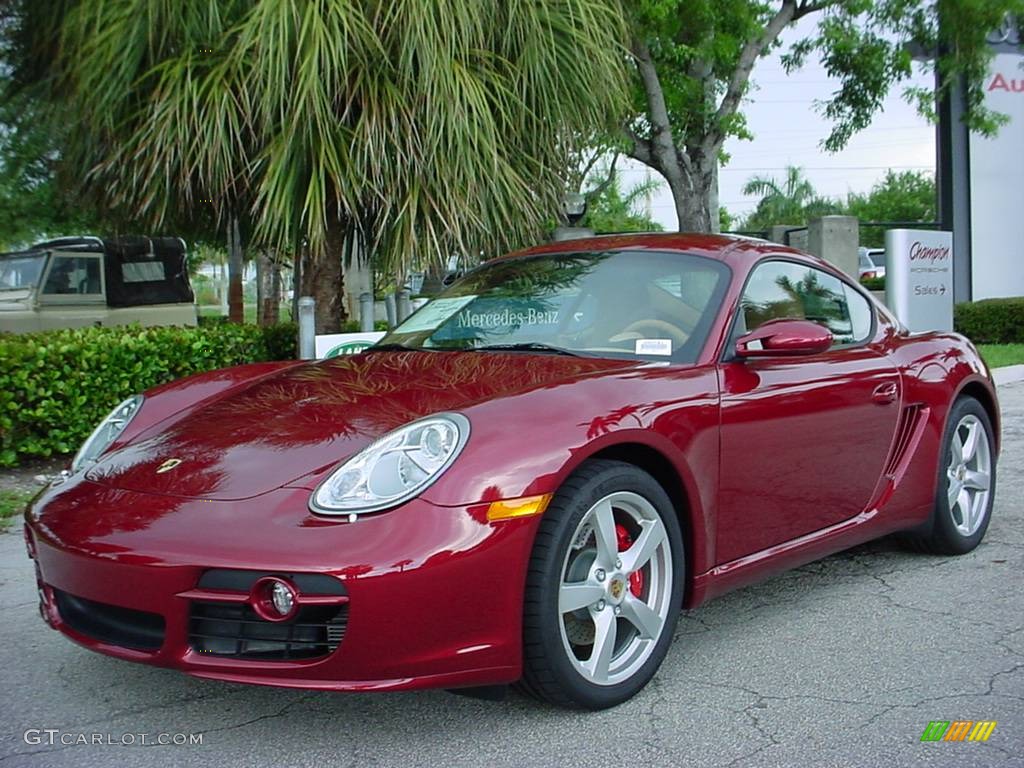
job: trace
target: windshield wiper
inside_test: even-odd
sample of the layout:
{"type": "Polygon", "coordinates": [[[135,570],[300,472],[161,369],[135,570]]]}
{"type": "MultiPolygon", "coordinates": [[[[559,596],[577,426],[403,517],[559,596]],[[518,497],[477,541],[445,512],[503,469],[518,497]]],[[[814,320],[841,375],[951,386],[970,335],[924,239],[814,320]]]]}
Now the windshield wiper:
{"type": "Polygon", "coordinates": [[[398,343],[388,343],[386,344],[378,344],[362,350],[362,354],[380,351],[427,351],[418,347],[413,347],[398,343]]]}
{"type": "Polygon", "coordinates": [[[520,343],[492,344],[468,348],[470,349],[466,351],[519,351],[545,353],[577,357],[582,357],[582,355],[567,349],[539,342],[522,342],[520,343]]]}

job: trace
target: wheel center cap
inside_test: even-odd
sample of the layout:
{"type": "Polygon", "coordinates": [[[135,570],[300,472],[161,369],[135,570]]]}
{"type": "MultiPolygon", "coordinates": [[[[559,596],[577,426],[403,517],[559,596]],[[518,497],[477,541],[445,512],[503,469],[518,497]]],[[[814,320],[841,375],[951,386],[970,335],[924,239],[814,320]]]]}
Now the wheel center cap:
{"type": "Polygon", "coordinates": [[[609,595],[614,602],[620,602],[624,595],[626,587],[625,581],[619,577],[615,577],[610,581],[609,588],[609,595]]]}

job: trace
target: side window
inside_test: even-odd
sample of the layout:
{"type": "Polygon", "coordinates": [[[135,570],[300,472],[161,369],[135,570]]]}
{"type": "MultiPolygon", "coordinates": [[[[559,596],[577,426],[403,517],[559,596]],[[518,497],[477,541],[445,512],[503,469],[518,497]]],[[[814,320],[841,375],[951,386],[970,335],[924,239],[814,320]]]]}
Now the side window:
{"type": "MultiPolygon", "coordinates": [[[[765,262],[755,268],[742,297],[740,309],[747,333],[754,330],[767,321],[777,319],[807,319],[825,326],[832,332],[837,344],[845,344],[860,340],[854,329],[844,284],[837,278],[817,269],[792,262],[765,262]]],[[[870,313],[867,322],[870,330],[870,313]]]]}
{"type": "Polygon", "coordinates": [[[102,286],[100,272],[100,261],[98,257],[54,255],[52,264],[43,290],[44,294],[59,295],[94,295],[98,296],[102,294],[102,286]]]}
{"type": "Polygon", "coordinates": [[[871,333],[873,325],[873,311],[869,301],[849,286],[844,284],[843,287],[851,319],[853,342],[860,342],[866,340],[871,333]]]}

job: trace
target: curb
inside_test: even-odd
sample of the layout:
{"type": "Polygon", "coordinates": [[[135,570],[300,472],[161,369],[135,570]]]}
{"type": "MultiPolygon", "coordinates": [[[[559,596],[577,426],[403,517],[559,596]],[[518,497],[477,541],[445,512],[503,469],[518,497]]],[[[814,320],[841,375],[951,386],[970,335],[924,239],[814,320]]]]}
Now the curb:
{"type": "Polygon", "coordinates": [[[1000,386],[1017,383],[1024,381],[1024,364],[996,368],[991,371],[995,383],[1000,386]]]}

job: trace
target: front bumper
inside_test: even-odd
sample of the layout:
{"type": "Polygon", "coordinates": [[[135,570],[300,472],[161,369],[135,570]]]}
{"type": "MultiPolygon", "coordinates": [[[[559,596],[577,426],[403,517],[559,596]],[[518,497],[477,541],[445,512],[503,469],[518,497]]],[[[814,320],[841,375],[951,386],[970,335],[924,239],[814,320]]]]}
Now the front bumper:
{"type": "Polygon", "coordinates": [[[78,479],[42,495],[26,513],[25,541],[36,565],[42,613],[48,624],[89,649],[128,660],[179,669],[195,676],[249,683],[353,691],[486,685],[513,682],[521,675],[521,625],[523,588],[536,517],[489,523],[485,505],[439,507],[417,498],[397,509],[350,522],[321,519],[306,512],[309,490],[284,488],[244,501],[209,501],[127,492],[78,479]],[[254,624],[246,584],[269,573],[299,584],[299,629],[254,624]],[[246,641],[230,642],[219,638],[234,626],[246,641]]]}

